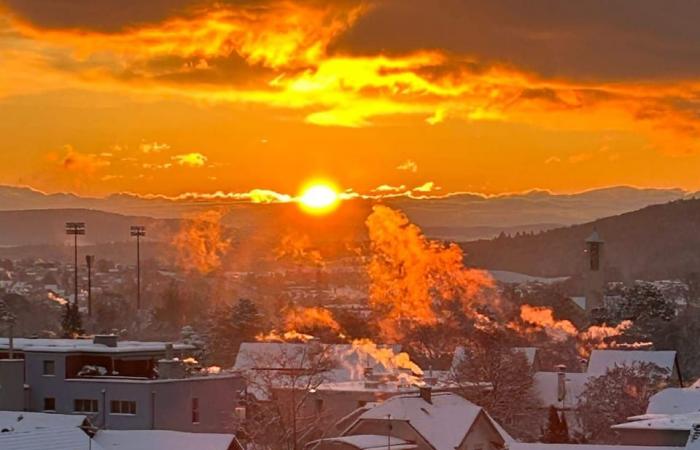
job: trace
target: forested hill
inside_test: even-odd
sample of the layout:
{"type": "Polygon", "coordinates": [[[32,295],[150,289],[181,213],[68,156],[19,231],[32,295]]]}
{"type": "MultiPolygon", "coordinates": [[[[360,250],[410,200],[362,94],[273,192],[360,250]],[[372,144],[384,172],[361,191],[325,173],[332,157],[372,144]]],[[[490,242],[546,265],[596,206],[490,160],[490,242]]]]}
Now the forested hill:
{"type": "Polygon", "coordinates": [[[580,273],[583,267],[585,240],[596,227],[605,243],[605,254],[607,270],[617,279],[635,279],[684,278],[690,274],[700,272],[700,199],[691,199],[650,206],[633,212],[601,219],[584,224],[550,230],[541,233],[512,236],[501,236],[492,240],[480,240],[461,244],[465,251],[467,264],[487,269],[512,271],[541,276],[560,276],[580,273]]]}

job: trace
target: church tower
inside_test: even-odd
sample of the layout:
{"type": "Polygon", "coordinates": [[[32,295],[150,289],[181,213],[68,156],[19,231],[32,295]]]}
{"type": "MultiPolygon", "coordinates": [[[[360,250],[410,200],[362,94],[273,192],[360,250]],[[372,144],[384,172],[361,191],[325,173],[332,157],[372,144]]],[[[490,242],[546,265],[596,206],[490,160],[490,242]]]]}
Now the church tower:
{"type": "Polygon", "coordinates": [[[603,305],[604,292],[605,288],[604,271],[604,242],[595,228],[593,232],[585,241],[586,249],[586,256],[584,272],[584,294],[586,302],[586,311],[590,319],[594,316],[596,311],[600,309],[603,305]]]}

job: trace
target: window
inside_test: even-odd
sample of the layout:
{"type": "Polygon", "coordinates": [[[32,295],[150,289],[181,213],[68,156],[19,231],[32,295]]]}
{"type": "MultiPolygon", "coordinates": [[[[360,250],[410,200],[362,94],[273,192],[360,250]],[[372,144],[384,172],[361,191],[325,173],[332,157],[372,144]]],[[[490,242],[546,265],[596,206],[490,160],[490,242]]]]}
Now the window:
{"type": "Polygon", "coordinates": [[[55,398],[51,397],[46,397],[48,398],[44,398],[44,406],[43,410],[46,411],[55,411],[56,409],[55,404],[56,406],[55,398]]]}
{"type": "Polygon", "coordinates": [[[93,413],[98,412],[98,401],[95,399],[74,399],[74,412],[80,412],[93,413]]]}
{"type": "Polygon", "coordinates": [[[136,415],[136,401],[113,400],[110,404],[110,414],[121,414],[136,415]]]}
{"type": "Polygon", "coordinates": [[[50,376],[56,375],[55,374],[55,361],[51,360],[44,360],[43,363],[43,375],[50,376]]]}
{"type": "Polygon", "coordinates": [[[317,414],[322,412],[323,410],[324,403],[323,399],[317,398],[315,400],[315,407],[317,414]]]}
{"type": "Polygon", "coordinates": [[[198,398],[192,398],[192,424],[196,424],[200,422],[199,403],[199,402],[198,398]]]}

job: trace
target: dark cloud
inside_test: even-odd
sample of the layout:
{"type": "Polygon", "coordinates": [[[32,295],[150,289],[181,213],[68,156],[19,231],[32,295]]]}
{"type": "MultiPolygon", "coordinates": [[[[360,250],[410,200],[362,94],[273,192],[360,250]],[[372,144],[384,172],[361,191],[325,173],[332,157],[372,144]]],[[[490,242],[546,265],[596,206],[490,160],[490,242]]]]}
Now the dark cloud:
{"type": "Polygon", "coordinates": [[[689,0],[597,0],[575,1],[549,0],[491,0],[486,2],[479,0],[388,0],[379,4],[362,18],[335,43],[334,51],[362,53],[392,52],[408,52],[420,49],[440,49],[477,57],[481,60],[515,65],[548,77],[570,77],[595,80],[615,80],[677,78],[691,78],[700,75],[700,27],[696,26],[700,13],[700,2],[689,0]]]}
{"type": "Polygon", "coordinates": [[[182,10],[201,2],[194,0],[0,0],[0,5],[4,5],[14,14],[38,27],[52,29],[78,29],[107,32],[116,32],[128,27],[140,24],[158,22],[182,10]]]}

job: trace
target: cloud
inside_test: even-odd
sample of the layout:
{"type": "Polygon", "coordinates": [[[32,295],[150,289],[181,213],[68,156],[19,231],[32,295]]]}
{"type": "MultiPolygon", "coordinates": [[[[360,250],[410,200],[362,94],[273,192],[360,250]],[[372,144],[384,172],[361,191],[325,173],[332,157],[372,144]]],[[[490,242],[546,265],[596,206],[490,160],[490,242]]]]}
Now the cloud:
{"type": "Polygon", "coordinates": [[[159,153],[162,151],[170,149],[170,145],[164,143],[152,142],[150,143],[142,142],[139,147],[142,152],[147,154],[150,153],[159,153]]]}
{"type": "Polygon", "coordinates": [[[109,161],[95,154],[83,153],[75,150],[72,146],[68,145],[64,147],[64,152],[63,156],[58,156],[54,154],[49,155],[49,159],[56,161],[61,168],[66,171],[79,173],[90,176],[92,175],[101,169],[112,165],[109,161]]]}
{"type": "Polygon", "coordinates": [[[176,155],[171,158],[172,160],[177,162],[180,166],[197,167],[203,167],[207,163],[208,159],[205,155],[197,152],[191,152],[191,153],[176,155]]]}
{"type": "Polygon", "coordinates": [[[430,181],[429,181],[421,185],[413,188],[412,191],[422,193],[428,193],[432,192],[436,190],[440,190],[441,188],[436,186],[434,182],[430,181]]]}
{"type": "Polygon", "coordinates": [[[403,162],[396,167],[397,170],[410,172],[415,173],[418,171],[418,167],[417,163],[410,159],[403,162]]]}
{"type": "Polygon", "coordinates": [[[378,186],[371,192],[384,193],[389,193],[406,192],[406,185],[394,186],[386,184],[383,184],[378,186]]]}
{"type": "Polygon", "coordinates": [[[700,14],[700,4],[683,2],[670,9],[650,0],[571,2],[552,9],[550,1],[500,0],[486,3],[473,0],[447,0],[440,7],[426,0],[406,0],[398,2],[342,1],[183,1],[126,2],[115,8],[115,0],[60,2],[5,0],[8,20],[2,24],[2,46],[5,69],[0,75],[0,97],[64,89],[88,89],[130,93],[142,99],[179,97],[201,104],[230,103],[296,111],[295,118],[320,126],[367,127],[387,118],[414,117],[421,123],[436,124],[449,117],[451,121],[496,121],[570,130],[611,129],[643,134],[657,147],[685,153],[700,149],[700,29],[689,18],[700,14]]]}

